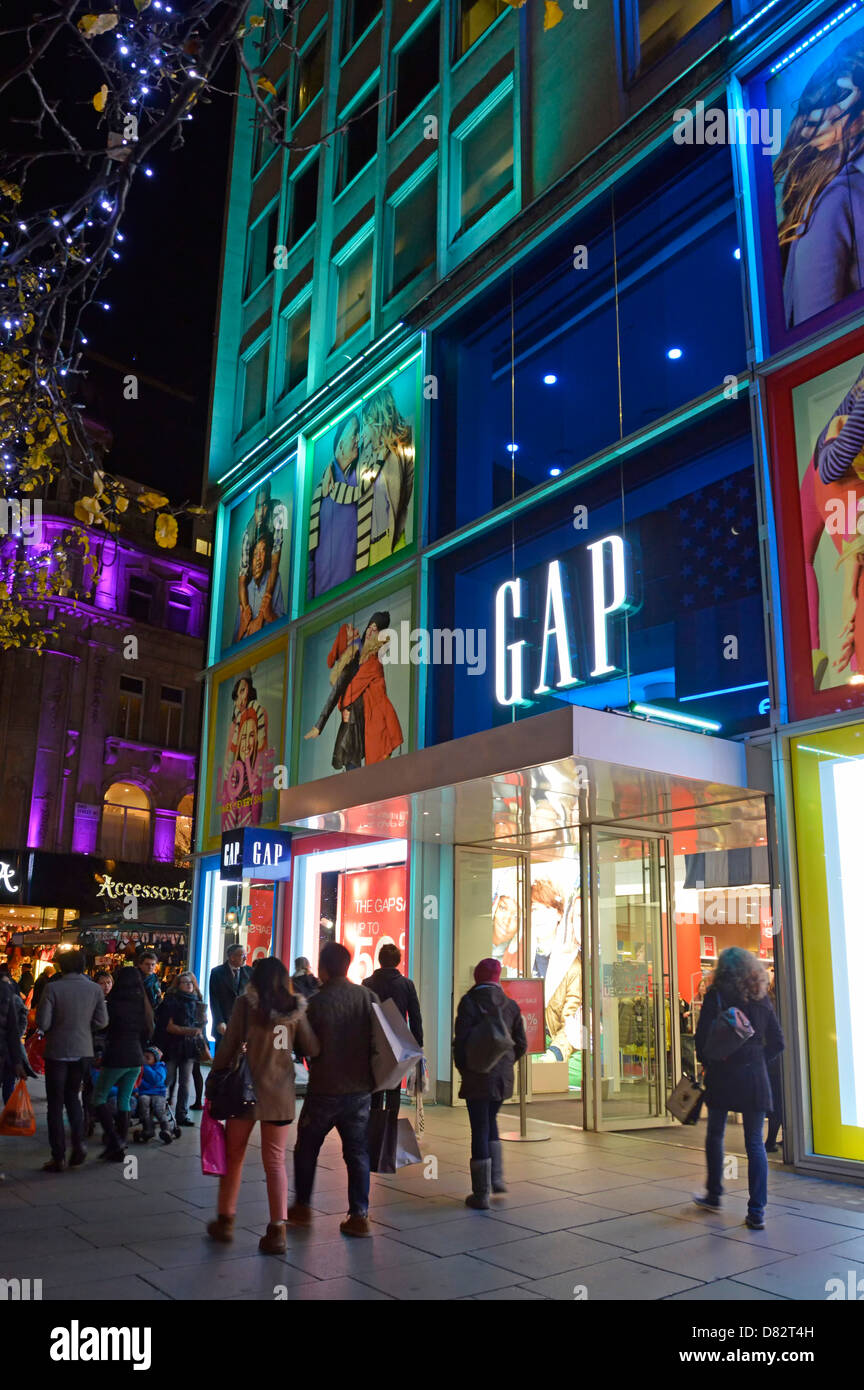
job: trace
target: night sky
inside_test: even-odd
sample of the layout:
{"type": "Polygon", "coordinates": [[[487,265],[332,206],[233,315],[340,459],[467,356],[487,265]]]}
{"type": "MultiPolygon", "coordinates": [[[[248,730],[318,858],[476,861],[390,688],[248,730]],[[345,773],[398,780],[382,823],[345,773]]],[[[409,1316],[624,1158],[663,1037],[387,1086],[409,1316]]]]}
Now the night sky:
{"type": "MultiPolygon", "coordinates": [[[[198,106],[193,121],[184,124],[184,148],[171,152],[169,136],[151,160],[155,177],[136,180],[122,225],[122,259],[104,283],[104,299],[112,305],[109,313],[90,312],[85,332],[89,339],[85,393],[88,409],[114,432],[114,445],[106,461],[110,471],[163,489],[174,502],[199,501],[204,473],[207,421],[232,108],[231,97],[213,95],[211,104],[198,106]],[[137,401],[124,399],[122,378],[130,372],[139,376],[137,401]]],[[[218,84],[229,89],[231,78],[222,72],[218,84]]]]}

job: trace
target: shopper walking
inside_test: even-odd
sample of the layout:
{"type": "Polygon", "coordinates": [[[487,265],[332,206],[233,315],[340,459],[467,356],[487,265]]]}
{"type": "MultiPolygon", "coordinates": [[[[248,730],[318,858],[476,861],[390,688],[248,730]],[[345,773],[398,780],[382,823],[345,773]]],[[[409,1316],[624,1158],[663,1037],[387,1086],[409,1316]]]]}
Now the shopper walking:
{"type": "Polygon", "coordinates": [[[3,1077],[3,1098],[4,1106],[9,1097],[6,1093],[6,1079],[8,1074],[13,1080],[13,1089],[16,1081],[32,1073],[26,1059],[20,1029],[20,1018],[16,1008],[17,995],[10,985],[0,981],[0,1073],[3,1077]]]}
{"type": "Polygon", "coordinates": [[[458,1097],[466,1099],[471,1131],[471,1170],[472,1192],[466,1199],[466,1206],[482,1210],[489,1209],[490,1191],[500,1195],[507,1191],[503,1176],[502,1150],[497,1125],[497,1115],[503,1101],[512,1095],[514,1087],[514,1064],[526,1053],[527,1043],[521,1011],[517,1003],[506,996],[500,986],[501,962],[492,958],[480,960],[474,971],[475,986],[460,999],[455,1023],[453,1049],[454,1060],[462,1078],[458,1097]],[[488,1071],[472,1070],[471,1041],[478,1029],[490,1031],[490,1024],[501,1024],[509,1039],[488,1071]]]}
{"type": "Polygon", "coordinates": [[[708,1111],[706,1141],[707,1195],[694,1198],[698,1205],[711,1209],[720,1208],[723,1193],[724,1135],[728,1111],[741,1112],[748,1163],[749,1202],[745,1225],[754,1230],[764,1229],[768,1167],[763,1136],[765,1116],[775,1108],[767,1065],[784,1050],[784,1038],[768,996],[769,978],[763,962],[741,947],[731,947],[721,952],[713,983],[705,996],[696,1032],[696,1053],[705,1070],[705,1101],[708,1111]],[[718,1030],[726,1026],[719,1016],[729,1009],[738,1009],[753,1029],[753,1036],[738,1045],[721,1061],[714,1057],[718,1030]]]}
{"type": "MultiPolygon", "coordinates": [[[[27,1027],[28,1012],[18,988],[8,971],[0,976],[0,992],[11,995],[11,1007],[15,1016],[19,1041],[23,1042],[27,1027]]],[[[5,1107],[17,1083],[16,1061],[11,1055],[7,1055],[5,1062],[0,1067],[0,1075],[2,1075],[2,1102],[5,1107]]]]}
{"type": "Polygon", "coordinates": [[[348,1175],[348,1217],[339,1226],[343,1235],[363,1237],[372,1235],[368,1219],[370,1168],[367,1136],[373,1080],[372,1067],[374,1048],[372,992],[346,979],[352,956],[344,946],[332,941],[322,948],[319,958],[321,989],[308,1003],[308,1019],[318,1043],[318,1052],[311,1057],[309,1083],[299,1123],[294,1155],[295,1202],[288,1213],[289,1225],[308,1226],[312,1220],[310,1203],[319,1150],[334,1125],[342,1141],[342,1152],[348,1175]]]}
{"type": "Polygon", "coordinates": [[[154,1020],[162,1000],[162,990],[156,972],[158,964],[158,957],[155,951],[149,948],[138,952],[135,959],[135,966],[140,972],[148,1000],[150,1004],[154,1020]]]}
{"type": "Polygon", "coordinates": [[[286,1246],[285,1216],[288,1204],[288,1183],[285,1164],[289,1127],[296,1114],[293,1057],[295,1047],[311,1057],[317,1054],[319,1044],[308,1022],[306,1001],[293,993],[290,975],[281,961],[273,957],[255,962],[247,988],[234,1008],[214,1058],[214,1070],[231,1068],[244,1046],[255,1093],[255,1106],[248,1116],[226,1120],[227,1173],[219,1179],[218,1216],[207,1228],[212,1240],[231,1242],[246,1149],[254,1124],[261,1123],[261,1152],[266,1181],[270,1218],[265,1236],[258,1243],[263,1253],[284,1253],[286,1246]]]}
{"type": "Polygon", "coordinates": [[[245,947],[236,943],[227,950],[225,963],[211,970],[209,981],[209,996],[211,1020],[214,1040],[218,1043],[226,1031],[228,1022],[236,1000],[244,991],[251,978],[251,969],[245,965],[245,947]]]}
{"type": "Polygon", "coordinates": [[[93,1030],[104,1027],[108,1021],[104,994],[98,985],[84,975],[85,958],[83,952],[72,950],[60,955],[61,975],[51,979],[41,996],[36,1017],[37,1030],[46,1036],[44,1051],[48,1134],[52,1157],[44,1166],[45,1171],[62,1172],[66,1167],[66,1149],[63,1114],[64,1108],[69,1122],[71,1142],[70,1166],[78,1166],[85,1161],[84,1120],[81,1092],[85,1069],[93,1055],[93,1030]]]}
{"type": "Polygon", "coordinates": [[[153,1015],[141,971],[135,965],[121,967],[115,974],[113,988],[107,1000],[108,1024],[106,1032],[102,1066],[94,1088],[93,1107],[108,1138],[107,1146],[100,1157],[107,1161],[123,1161],[128,1136],[131,1095],[143,1062],[143,1049],[150,1041],[153,1031],[153,1015]],[[117,1110],[116,1121],[107,1102],[109,1094],[116,1084],[117,1090],[117,1110]]]}
{"type": "Polygon", "coordinates": [[[320,982],[311,970],[309,959],[301,956],[295,959],[295,972],[292,978],[293,993],[309,999],[320,990],[320,982]]]}
{"type": "Polygon", "coordinates": [[[195,1126],[189,1114],[189,1095],[195,1061],[200,1051],[206,1020],[206,1008],[195,976],[187,971],[177,976],[160,1007],[156,1022],[157,1041],[165,1057],[169,1101],[175,1108],[176,1123],[181,1126],[195,1126]]]}
{"type": "MultiPolygon", "coordinates": [[[[84,1110],[85,1132],[88,1137],[92,1134],[95,1127],[95,1117],[93,1107],[93,1093],[95,1085],[93,1065],[85,1065],[82,1092],[82,1102],[84,1110]]],[[[97,1060],[100,1066],[105,1044],[105,1030],[94,1027],[92,1056],[94,1064],[97,1060]]],[[[94,977],[95,983],[100,987],[106,1000],[113,987],[113,976],[109,971],[101,970],[94,977]]],[[[108,1144],[108,1136],[103,1131],[103,1146],[108,1144]]]]}
{"type": "MultiPolygon", "coordinates": [[[[423,1047],[423,1026],[418,997],[414,983],[400,972],[401,952],[394,943],[381,945],[378,957],[378,968],[363,983],[382,1003],[389,999],[393,1000],[402,1016],[406,1018],[410,1030],[419,1045],[423,1047]]],[[[388,1112],[397,1114],[400,1108],[401,1086],[392,1089],[374,1092],[371,1101],[371,1110],[386,1108],[388,1112]]]]}

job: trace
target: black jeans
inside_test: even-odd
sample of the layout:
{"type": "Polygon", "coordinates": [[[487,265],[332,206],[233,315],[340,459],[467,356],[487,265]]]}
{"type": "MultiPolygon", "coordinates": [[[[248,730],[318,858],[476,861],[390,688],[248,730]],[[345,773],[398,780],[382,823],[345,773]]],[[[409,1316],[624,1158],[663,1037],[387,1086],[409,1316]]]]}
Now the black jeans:
{"type": "Polygon", "coordinates": [[[370,1097],[369,1093],[331,1096],[309,1095],[305,1098],[299,1122],[294,1155],[295,1200],[298,1205],[308,1206],[312,1194],[318,1155],[325,1138],[334,1125],[341,1138],[343,1158],[348,1172],[349,1215],[367,1215],[369,1206],[370,1166],[367,1135],[370,1110],[370,1097]]]}
{"type": "Polygon", "coordinates": [[[72,1150],[83,1149],[84,1133],[84,1118],[81,1100],[81,1089],[86,1061],[60,1061],[45,1058],[45,1073],[47,1104],[47,1121],[49,1141],[52,1157],[56,1160],[65,1159],[64,1106],[69,1120],[72,1150]]]}
{"type": "Polygon", "coordinates": [[[2,1076],[2,1099],[4,1107],[9,1100],[18,1080],[14,1066],[11,1062],[7,1062],[3,1069],[2,1076]]]}
{"type": "Polygon", "coordinates": [[[166,1071],[167,1093],[169,1101],[174,1109],[177,1123],[188,1118],[189,1091],[192,1080],[194,1062],[193,1058],[171,1058],[166,1061],[166,1071]],[[175,1083],[177,1088],[175,1107],[174,1093],[175,1083]]]}
{"type": "Polygon", "coordinates": [[[483,1161],[491,1157],[490,1142],[496,1142],[499,1137],[496,1118],[501,1104],[499,1100],[483,1099],[470,1100],[466,1101],[471,1131],[471,1161],[483,1161]]]}

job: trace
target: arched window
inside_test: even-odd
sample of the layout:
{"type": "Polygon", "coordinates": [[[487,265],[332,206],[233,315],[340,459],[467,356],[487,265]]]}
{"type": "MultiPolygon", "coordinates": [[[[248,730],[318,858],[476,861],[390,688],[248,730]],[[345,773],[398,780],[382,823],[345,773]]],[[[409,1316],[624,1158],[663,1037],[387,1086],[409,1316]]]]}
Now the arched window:
{"type": "Polygon", "coordinates": [[[135,862],[146,862],[150,857],[151,835],[151,814],[150,801],[145,791],[137,785],[124,782],[118,782],[111,785],[104,794],[103,807],[101,848],[103,857],[135,862]]]}
{"type": "Polygon", "coordinates": [[[175,851],[174,856],[176,864],[184,864],[189,862],[191,854],[193,817],[193,796],[190,792],[182,798],[178,805],[177,811],[175,835],[175,851]]]}

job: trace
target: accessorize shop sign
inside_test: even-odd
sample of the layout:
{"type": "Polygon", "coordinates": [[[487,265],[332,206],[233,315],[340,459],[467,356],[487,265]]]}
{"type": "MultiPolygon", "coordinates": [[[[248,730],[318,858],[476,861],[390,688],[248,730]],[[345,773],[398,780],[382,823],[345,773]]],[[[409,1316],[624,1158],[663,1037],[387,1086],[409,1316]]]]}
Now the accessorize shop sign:
{"type": "Polygon", "coordinates": [[[590,558],[590,570],[572,593],[570,568],[565,560],[555,559],[544,568],[541,605],[538,609],[538,584],[517,577],[501,584],[495,595],[495,691],[499,705],[524,704],[555,689],[565,689],[618,674],[623,668],[616,659],[613,617],[633,608],[632,585],[628,575],[628,547],[621,536],[610,535],[583,548],[590,558]],[[587,643],[574,659],[573,631],[589,636],[587,643]],[[533,674],[529,673],[527,655],[533,647],[536,656],[533,674]],[[524,636],[509,640],[517,631],[532,629],[534,640],[524,636]]]}
{"type": "Polygon", "coordinates": [[[108,873],[96,873],[93,880],[99,885],[96,897],[122,902],[129,896],[138,899],[191,903],[192,891],[184,878],[179,885],[170,886],[144,882],[120,882],[108,873]]]}
{"type": "Polygon", "coordinates": [[[289,879],[291,871],[291,835],[285,832],[246,829],[224,832],[221,840],[220,878],[225,882],[241,882],[244,876],[267,880],[289,879]]]}

